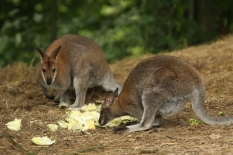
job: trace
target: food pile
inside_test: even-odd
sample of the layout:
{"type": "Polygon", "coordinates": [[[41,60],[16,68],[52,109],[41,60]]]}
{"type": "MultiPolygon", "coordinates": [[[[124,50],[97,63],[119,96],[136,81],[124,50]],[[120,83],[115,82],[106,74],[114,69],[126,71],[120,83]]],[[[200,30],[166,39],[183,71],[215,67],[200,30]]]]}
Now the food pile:
{"type": "MultiPolygon", "coordinates": [[[[66,128],[70,131],[79,131],[86,132],[90,130],[96,129],[96,126],[100,127],[98,120],[100,115],[100,111],[101,105],[96,105],[93,103],[89,103],[89,104],[84,106],[81,108],[77,110],[67,110],[65,115],[65,119],[63,121],[62,119],[57,122],[57,124],[47,124],[47,126],[50,130],[55,132],[61,128],[66,128]]],[[[116,118],[104,126],[101,127],[114,127],[120,125],[120,124],[135,121],[135,118],[128,116],[121,116],[123,117],[116,118]]],[[[34,137],[32,138],[32,142],[38,145],[49,145],[53,144],[56,140],[52,140],[45,136],[46,137],[34,137]]],[[[17,131],[20,130],[21,125],[21,119],[14,119],[16,120],[10,122],[6,124],[9,129],[17,131]]]]}

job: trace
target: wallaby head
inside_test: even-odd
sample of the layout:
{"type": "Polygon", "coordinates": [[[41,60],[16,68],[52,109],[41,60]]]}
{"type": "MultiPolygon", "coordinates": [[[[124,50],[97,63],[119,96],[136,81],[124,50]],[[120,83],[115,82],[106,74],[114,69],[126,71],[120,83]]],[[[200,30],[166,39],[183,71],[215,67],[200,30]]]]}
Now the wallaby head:
{"type": "Polygon", "coordinates": [[[41,57],[40,67],[41,69],[41,74],[45,83],[48,85],[51,85],[55,79],[55,76],[56,78],[58,68],[57,67],[57,56],[61,48],[61,46],[59,46],[59,47],[55,49],[51,55],[49,55],[42,51],[41,49],[37,48],[36,48],[39,53],[41,57]]]}
{"type": "Polygon", "coordinates": [[[118,100],[118,87],[114,92],[110,91],[106,93],[105,99],[103,104],[101,108],[99,122],[100,125],[104,125],[108,123],[110,121],[117,117],[117,114],[114,112],[118,109],[114,109],[114,105],[118,100]]]}

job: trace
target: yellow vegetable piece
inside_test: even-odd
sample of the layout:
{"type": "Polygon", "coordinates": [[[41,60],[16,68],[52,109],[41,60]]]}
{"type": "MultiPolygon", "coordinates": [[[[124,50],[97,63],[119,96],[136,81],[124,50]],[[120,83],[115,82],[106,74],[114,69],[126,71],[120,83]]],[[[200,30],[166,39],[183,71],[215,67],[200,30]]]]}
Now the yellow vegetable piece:
{"type": "Polygon", "coordinates": [[[46,136],[42,137],[34,137],[31,139],[34,144],[39,145],[50,145],[56,142],[54,141],[56,140],[52,140],[46,136]]]}
{"type": "Polygon", "coordinates": [[[192,118],[189,119],[189,124],[192,125],[199,125],[203,123],[199,120],[192,118]]]}
{"type": "Polygon", "coordinates": [[[58,125],[54,124],[48,124],[47,126],[49,127],[51,131],[56,131],[58,129],[58,125]]]}
{"type": "Polygon", "coordinates": [[[82,130],[83,131],[85,131],[89,129],[95,129],[95,125],[94,121],[90,120],[86,122],[82,130]]]}
{"type": "Polygon", "coordinates": [[[68,123],[68,130],[80,130],[85,131],[89,129],[95,129],[95,123],[98,122],[99,116],[100,114],[96,111],[96,105],[94,104],[90,104],[81,108],[79,112],[79,110],[73,110],[66,113],[66,117],[67,116],[65,119],[68,123]]]}
{"type": "Polygon", "coordinates": [[[97,110],[97,106],[93,103],[89,103],[91,104],[86,105],[81,108],[81,110],[86,111],[96,111],[97,110]]]}
{"type": "Polygon", "coordinates": [[[59,122],[58,120],[58,125],[63,128],[68,128],[68,123],[64,121],[60,120],[59,122]]]}
{"type": "Polygon", "coordinates": [[[91,111],[90,113],[90,111],[86,111],[85,113],[84,111],[80,117],[83,119],[87,121],[89,120],[98,121],[100,114],[99,113],[95,111],[91,111]]]}
{"type": "Polygon", "coordinates": [[[77,130],[81,130],[83,127],[83,125],[76,121],[72,121],[68,123],[68,130],[74,130],[72,131],[77,130]]]}
{"type": "Polygon", "coordinates": [[[82,115],[83,114],[79,111],[74,110],[70,111],[67,115],[67,117],[71,118],[82,115]]]}
{"type": "Polygon", "coordinates": [[[9,122],[6,124],[9,129],[16,131],[20,130],[21,126],[21,119],[19,119],[15,118],[14,121],[9,122]]]}
{"type": "Polygon", "coordinates": [[[121,119],[123,120],[136,121],[136,119],[135,118],[128,115],[124,116],[122,116],[121,119]]]}
{"type": "Polygon", "coordinates": [[[117,117],[119,118],[116,118],[106,124],[105,127],[114,127],[120,125],[122,121],[121,117],[117,117]]]}

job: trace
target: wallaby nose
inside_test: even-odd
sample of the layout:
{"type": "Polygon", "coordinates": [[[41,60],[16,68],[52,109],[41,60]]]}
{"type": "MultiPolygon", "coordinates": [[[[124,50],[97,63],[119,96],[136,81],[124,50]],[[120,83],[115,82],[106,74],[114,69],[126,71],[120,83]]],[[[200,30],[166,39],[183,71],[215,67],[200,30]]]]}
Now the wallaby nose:
{"type": "Polygon", "coordinates": [[[108,124],[102,119],[99,119],[99,121],[98,121],[101,126],[106,125],[104,124],[108,124]]]}
{"type": "Polygon", "coordinates": [[[98,122],[102,127],[102,123],[100,119],[99,118],[98,122]]]}
{"type": "Polygon", "coordinates": [[[100,118],[99,121],[98,121],[101,126],[103,126],[104,123],[103,122],[100,118]]]}
{"type": "Polygon", "coordinates": [[[50,78],[46,80],[47,84],[47,85],[51,85],[52,81],[52,79],[50,78]]]}

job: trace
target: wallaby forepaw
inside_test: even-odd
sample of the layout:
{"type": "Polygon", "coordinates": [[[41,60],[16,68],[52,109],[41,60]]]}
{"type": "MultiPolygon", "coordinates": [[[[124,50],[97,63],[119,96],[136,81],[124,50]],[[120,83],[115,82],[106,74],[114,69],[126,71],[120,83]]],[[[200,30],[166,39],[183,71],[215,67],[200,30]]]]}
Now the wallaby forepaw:
{"type": "Polygon", "coordinates": [[[122,126],[118,127],[117,127],[113,129],[113,132],[119,134],[123,133],[128,131],[128,128],[125,126],[122,127],[122,126]]]}
{"type": "Polygon", "coordinates": [[[56,99],[52,100],[54,101],[54,103],[58,105],[60,102],[60,101],[56,99]]]}
{"type": "Polygon", "coordinates": [[[53,100],[54,100],[55,97],[52,95],[50,96],[46,96],[48,99],[53,100]]]}
{"type": "Polygon", "coordinates": [[[62,103],[58,104],[59,109],[60,108],[64,108],[69,106],[69,103],[61,102],[62,103]]]}
{"type": "Polygon", "coordinates": [[[137,121],[131,121],[133,122],[130,121],[128,122],[127,123],[126,121],[125,126],[129,126],[137,124],[137,121]]]}

